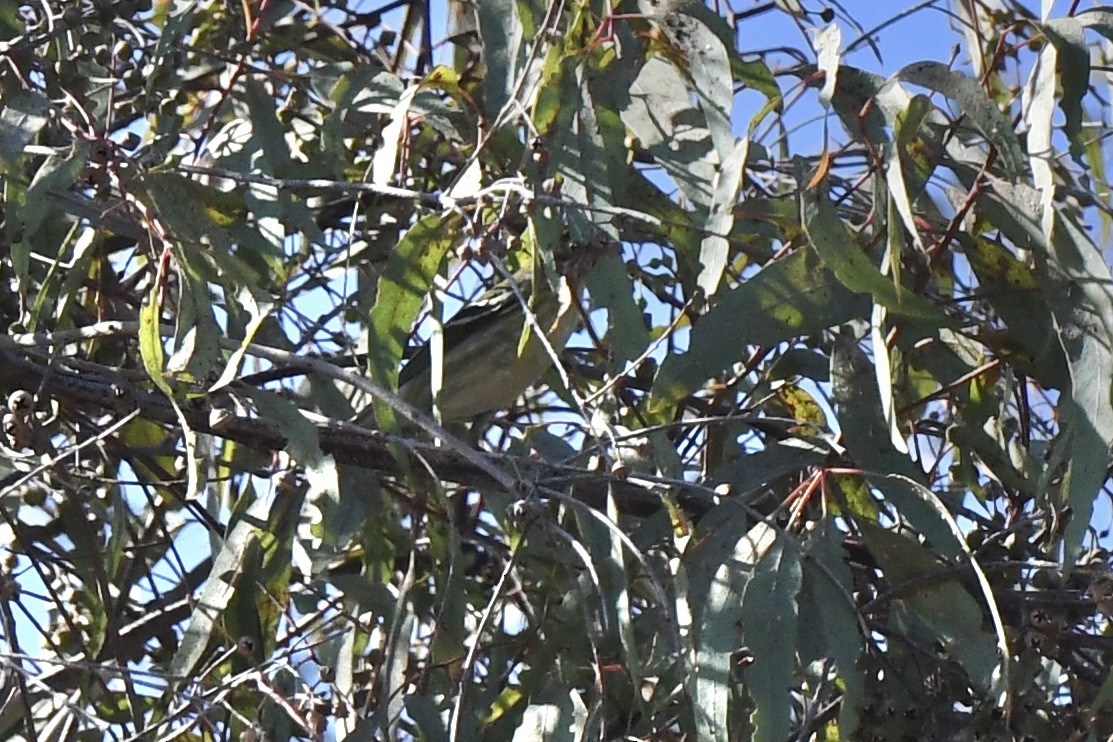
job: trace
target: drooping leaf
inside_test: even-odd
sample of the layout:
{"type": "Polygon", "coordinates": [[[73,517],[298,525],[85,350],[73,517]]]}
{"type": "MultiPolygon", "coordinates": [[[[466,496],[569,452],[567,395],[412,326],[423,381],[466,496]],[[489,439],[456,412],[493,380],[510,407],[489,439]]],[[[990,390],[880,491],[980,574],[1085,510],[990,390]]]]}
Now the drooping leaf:
{"type": "Polygon", "coordinates": [[[753,662],[745,668],[747,690],[756,705],[751,719],[755,729],[753,740],[783,740],[790,729],[790,698],[783,689],[791,685],[796,651],[792,638],[795,634],[798,615],[797,597],[801,584],[801,564],[797,547],[790,539],[781,537],[775,540],[758,560],[742,596],[741,622],[745,629],[746,644],[753,656],[753,662]],[[777,626],[778,632],[767,631],[769,626],[777,626]]]}
{"type": "MultiPolygon", "coordinates": [[[[237,583],[238,577],[250,563],[251,551],[258,540],[260,525],[268,522],[273,505],[267,498],[259,497],[252,500],[244,496],[234,512],[234,521],[213,561],[211,576],[198,598],[178,649],[170,663],[171,674],[180,678],[192,678],[198,667],[204,660],[214,641],[221,639],[216,630],[223,622],[225,611],[235,598],[238,591],[243,590],[241,597],[257,595],[258,585],[237,583]]],[[[232,641],[239,640],[237,635],[232,641]]]]}
{"type": "Polygon", "coordinates": [[[1050,309],[1047,305],[1041,283],[1031,267],[1017,258],[1001,245],[996,245],[980,239],[972,239],[964,242],[964,253],[981,286],[983,294],[1003,319],[1008,329],[1009,344],[993,347],[1021,365],[1022,369],[1039,380],[1042,385],[1049,388],[1062,388],[1069,382],[1062,350],[1057,338],[1050,309]]]}
{"type": "Polygon", "coordinates": [[[707,121],[719,162],[726,165],[735,146],[731,122],[733,99],[731,65],[727,50],[729,48],[708,24],[721,21],[719,16],[706,13],[706,7],[701,3],[676,3],[659,21],[667,37],[677,48],[687,63],[686,73],[691,76],[693,90],[707,121]]]}
{"type": "Polygon", "coordinates": [[[812,44],[817,56],[817,66],[824,74],[824,80],[822,88],[819,94],[819,100],[825,107],[830,105],[836,89],[840,58],[839,49],[841,42],[841,30],[838,24],[830,23],[815,32],[812,44]]]}
{"type": "MultiPolygon", "coordinates": [[[[444,217],[433,214],[425,217],[412,226],[393,250],[378,284],[376,299],[368,325],[368,365],[372,378],[389,387],[395,386],[401,360],[412,325],[432,286],[434,278],[450,248],[455,244],[458,218],[452,216],[444,217]]],[[[383,405],[376,409],[376,418],[385,423],[391,414],[383,405]]]]}
{"type": "Polygon", "coordinates": [[[730,246],[727,238],[733,226],[735,207],[743,180],[749,143],[748,138],[739,138],[719,167],[714,185],[714,191],[705,225],[706,235],[701,243],[700,258],[700,271],[697,282],[707,298],[715,295],[718,290],[730,256],[730,246]]]}
{"type": "Polygon", "coordinates": [[[170,391],[164,377],[164,349],[161,331],[161,319],[160,292],[156,285],[139,312],[139,343],[141,356],[146,370],[151,379],[166,393],[170,391]]]}
{"type": "MultiPolygon", "coordinates": [[[[925,249],[916,223],[910,194],[919,195],[925,181],[921,178],[909,179],[904,170],[903,160],[907,153],[913,150],[913,143],[931,108],[930,101],[923,96],[917,96],[912,99],[906,112],[899,116],[895,126],[893,147],[888,149],[886,176],[886,182],[889,187],[889,197],[899,214],[901,223],[919,250],[925,249]]],[[[894,254],[894,246],[900,246],[899,231],[897,224],[890,220],[889,229],[892,236],[890,243],[890,254],[894,254]]],[[[899,265],[900,259],[890,260],[894,266],[899,265]]]]}
{"type": "Polygon", "coordinates": [[[972,595],[949,574],[947,569],[926,549],[913,540],[871,524],[863,523],[861,527],[867,545],[893,585],[895,607],[900,609],[895,617],[928,641],[937,641],[963,666],[972,682],[983,689],[990,687],[997,663],[993,638],[982,629],[982,611],[972,595]]]}
{"type": "Polygon", "coordinates": [[[618,354],[614,360],[619,363],[632,360],[640,356],[650,345],[650,334],[646,327],[646,318],[632,298],[631,282],[623,262],[614,258],[604,258],[596,263],[589,272],[585,280],[594,307],[606,308],[609,328],[608,337],[612,339],[612,346],[618,354]]]}
{"type": "Polygon", "coordinates": [[[630,105],[621,112],[622,120],[670,177],[674,180],[688,199],[698,206],[706,208],[712,201],[717,160],[706,118],[702,112],[691,103],[685,79],[671,64],[659,57],[652,57],[641,69],[630,89],[630,105]]]}
{"type": "Polygon", "coordinates": [[[184,251],[177,256],[181,283],[175,315],[175,352],[166,362],[166,371],[171,374],[187,374],[196,379],[209,379],[223,363],[219,340],[222,334],[213,312],[213,300],[209,285],[195,269],[188,252],[184,251]]]}
{"type": "Polygon", "coordinates": [[[800,598],[800,613],[803,618],[798,624],[798,631],[821,642],[826,655],[833,659],[842,683],[842,698],[839,713],[839,730],[845,739],[854,736],[864,699],[864,681],[858,670],[858,661],[863,649],[863,638],[860,633],[853,596],[854,582],[841,547],[842,535],[831,519],[823,522],[804,547],[807,558],[802,563],[800,598]]]}
{"type": "MultiPolygon", "coordinates": [[[[549,132],[552,147],[551,164],[564,177],[562,195],[589,208],[571,210],[566,216],[572,237],[580,244],[592,244],[598,240],[600,231],[617,238],[617,232],[605,211],[620,201],[623,182],[621,174],[625,171],[624,129],[618,116],[597,100],[591,80],[594,73],[584,65],[573,66],[569,59],[560,78],[561,90],[560,116],[549,132]]],[[[612,75],[622,72],[619,67],[612,75]]]]}
{"type": "Polygon", "coordinates": [[[488,119],[494,121],[515,93],[515,89],[520,83],[519,75],[524,73],[519,53],[522,45],[524,32],[518,10],[518,3],[513,0],[497,0],[476,5],[476,17],[486,70],[483,80],[484,104],[488,119]]]}
{"type": "Polygon", "coordinates": [[[1113,378],[1113,288],[1109,270],[1096,246],[1068,219],[1059,215],[1054,233],[1053,251],[1049,257],[1058,284],[1051,295],[1050,302],[1071,377],[1070,391],[1060,399],[1064,415],[1062,436],[1068,443],[1067,469],[1062,486],[1062,501],[1074,511],[1065,533],[1066,564],[1071,565],[1082,547],[1082,539],[1088,528],[1098,494],[1105,482],[1113,430],[1113,402],[1110,385],[1113,378]]]}
{"type": "Polygon", "coordinates": [[[835,341],[831,357],[832,399],[836,406],[839,426],[849,454],[867,476],[899,475],[898,479],[888,478],[883,486],[875,482],[885,496],[909,522],[945,554],[956,555],[961,549],[948,525],[935,509],[922,498],[915,485],[925,483],[924,471],[908,455],[897,450],[893,445],[888,424],[882,412],[871,364],[851,334],[842,334],[835,341]]]}
{"type": "Polygon", "coordinates": [[[247,78],[245,101],[251,114],[252,140],[248,148],[262,156],[254,164],[269,174],[281,176],[286,174],[290,160],[290,155],[284,130],[276,115],[272,96],[255,79],[247,78]]]}
{"type": "Polygon", "coordinates": [[[1089,88],[1091,66],[1089,49],[1086,43],[1082,23],[1076,18],[1050,19],[1043,29],[1057,53],[1056,69],[1062,88],[1059,106],[1064,116],[1063,131],[1070,141],[1071,154],[1077,161],[1081,156],[1085,144],[1082,138],[1083,116],[1083,100],[1089,88]]]}
{"type": "Polygon", "coordinates": [[[735,655],[744,647],[743,605],[741,598],[752,575],[754,567],[775,545],[778,539],[775,531],[763,522],[737,536],[736,527],[742,522],[740,510],[735,510],[736,516],[719,525],[714,534],[702,541],[698,550],[685,555],[691,580],[691,597],[700,602],[696,614],[696,657],[691,680],[695,699],[696,722],[701,738],[726,741],[730,736],[727,724],[731,694],[731,678],[735,655]]]}

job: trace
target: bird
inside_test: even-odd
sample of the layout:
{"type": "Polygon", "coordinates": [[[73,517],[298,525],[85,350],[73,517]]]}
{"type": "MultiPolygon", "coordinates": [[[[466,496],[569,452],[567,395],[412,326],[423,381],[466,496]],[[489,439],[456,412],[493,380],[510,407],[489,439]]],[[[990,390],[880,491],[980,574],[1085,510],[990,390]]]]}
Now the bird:
{"type": "MultiPolygon", "coordinates": [[[[481,415],[508,407],[553,365],[552,353],[537,335],[536,328],[541,327],[552,351],[559,354],[579,325],[580,313],[577,294],[568,278],[561,276],[559,289],[555,292],[542,277],[539,290],[534,291],[534,273],[527,267],[494,285],[444,323],[443,382],[438,399],[438,410],[444,423],[467,422],[481,415]],[[536,324],[526,322],[526,307],[536,320],[536,324]]],[[[432,353],[427,341],[402,367],[399,377],[399,396],[419,409],[431,411],[433,404],[431,382],[432,353]]]]}

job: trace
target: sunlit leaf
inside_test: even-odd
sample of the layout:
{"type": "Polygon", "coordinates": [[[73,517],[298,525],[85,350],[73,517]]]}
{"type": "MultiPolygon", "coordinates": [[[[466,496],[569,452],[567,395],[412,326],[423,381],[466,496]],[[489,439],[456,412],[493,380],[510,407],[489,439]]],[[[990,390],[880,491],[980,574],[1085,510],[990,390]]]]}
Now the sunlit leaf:
{"type": "MultiPolygon", "coordinates": [[[[720,526],[715,534],[702,542],[699,549],[686,556],[689,573],[693,575],[692,596],[699,601],[697,640],[697,654],[693,670],[696,705],[696,722],[704,739],[726,740],[730,738],[726,722],[729,710],[730,680],[736,654],[744,645],[744,607],[741,599],[752,576],[754,568],[773,548],[778,552],[773,566],[782,564],[776,532],[762,522],[739,537],[727,524],[737,527],[738,519],[720,526]]],[[[785,589],[792,587],[785,582],[785,589]]]]}
{"type": "Polygon", "coordinates": [[[815,32],[812,44],[817,56],[817,66],[824,74],[823,86],[819,94],[819,99],[825,106],[830,105],[836,86],[840,59],[839,48],[841,41],[841,28],[836,24],[828,24],[815,32]]]}
{"type": "Polygon", "coordinates": [[[717,161],[705,115],[691,103],[685,79],[673,66],[659,57],[653,57],[643,67],[630,89],[630,105],[620,113],[623,120],[644,147],[652,153],[657,163],[672,177],[688,199],[704,208],[712,201],[717,161]]]}
{"type": "MultiPolygon", "coordinates": [[[[705,21],[707,15],[703,4],[689,3],[678,3],[659,20],[666,35],[682,54],[687,63],[686,73],[691,76],[692,85],[707,121],[720,163],[728,164],[735,144],[730,121],[733,104],[731,68],[726,45],[705,21]]],[[[721,21],[716,15],[711,17],[716,21],[721,21]]]]}
{"type": "MultiPolygon", "coordinates": [[[[403,239],[394,249],[379,283],[374,307],[369,321],[368,362],[372,377],[390,387],[395,384],[402,356],[412,325],[432,286],[433,279],[455,241],[456,219],[429,215],[409,229],[403,239]]],[[[383,407],[376,412],[377,416],[391,414],[383,407]]]]}
{"type": "Polygon", "coordinates": [[[1069,451],[1067,468],[1062,486],[1062,500],[1074,513],[1064,535],[1068,564],[1073,563],[1073,555],[1079,553],[1098,494],[1105,481],[1113,432],[1113,403],[1109,381],[1113,376],[1113,293],[1109,269],[1088,236],[1065,219],[1059,218],[1054,233],[1053,252],[1050,256],[1055,272],[1067,278],[1067,284],[1053,293],[1050,302],[1071,377],[1070,394],[1060,401],[1064,414],[1062,438],[1069,451]]]}
{"type": "Polygon", "coordinates": [[[733,290],[722,292],[714,306],[693,330],[687,353],[668,356],[654,382],[654,393],[657,398],[674,400],[697,389],[712,376],[722,372],[743,357],[745,344],[771,346],[795,337],[807,336],[850,319],[865,311],[865,305],[846,290],[809,251],[803,250],[771,264],[733,290]]]}
{"type": "Polygon", "coordinates": [[[714,185],[714,191],[705,227],[707,234],[702,241],[700,255],[700,271],[697,282],[707,298],[713,296],[719,288],[730,254],[730,246],[726,237],[733,227],[735,206],[743,179],[749,143],[747,138],[737,140],[719,170],[714,185]]]}

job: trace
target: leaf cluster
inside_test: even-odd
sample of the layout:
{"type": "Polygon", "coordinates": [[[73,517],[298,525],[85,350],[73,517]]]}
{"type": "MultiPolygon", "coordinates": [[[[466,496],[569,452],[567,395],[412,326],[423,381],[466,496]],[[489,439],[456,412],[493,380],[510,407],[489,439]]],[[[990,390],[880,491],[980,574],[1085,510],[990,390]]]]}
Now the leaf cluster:
{"type": "Polygon", "coordinates": [[[884,27],[841,45],[837,28],[861,28],[844,12],[813,15],[791,2],[720,14],[701,3],[653,0],[447,3],[451,33],[442,41],[430,3],[51,1],[0,6],[0,388],[4,394],[0,607],[4,734],[40,738],[575,739],[1077,739],[1110,736],[1109,446],[1113,438],[1113,294],[1098,235],[1108,233],[1106,54],[1113,14],[1100,7],[1042,21],[1018,3],[955,3],[949,17],[962,55],[873,73],[852,60],[884,27]],[[553,289],[573,277],[583,329],[511,408],[446,430],[394,400],[401,364],[491,277],[526,265],[553,289]],[[787,31],[780,47],[757,48],[746,34],[775,16],[787,31]]]}

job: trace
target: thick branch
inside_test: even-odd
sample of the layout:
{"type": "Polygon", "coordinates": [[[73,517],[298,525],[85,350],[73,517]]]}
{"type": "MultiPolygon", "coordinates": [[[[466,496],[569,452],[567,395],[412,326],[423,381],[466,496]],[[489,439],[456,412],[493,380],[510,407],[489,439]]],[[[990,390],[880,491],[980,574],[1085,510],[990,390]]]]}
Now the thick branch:
{"type": "MultiPolygon", "coordinates": [[[[657,484],[647,480],[621,479],[608,474],[575,467],[553,465],[523,457],[491,453],[479,453],[489,464],[512,478],[523,497],[547,489],[570,490],[573,496],[589,505],[602,508],[610,491],[622,513],[643,517],[660,511],[662,494],[667,490],[689,513],[702,514],[713,504],[713,496],[699,485],[676,482],[657,484]]],[[[112,374],[107,368],[102,379],[78,376],[69,372],[50,368],[6,352],[0,352],[0,383],[8,391],[20,388],[54,397],[62,409],[93,408],[122,415],[137,408],[142,418],[172,426],[179,421],[171,404],[158,392],[111,383],[112,374]]],[[[340,463],[371,469],[386,474],[401,474],[402,468],[391,449],[392,445],[421,456],[441,479],[476,488],[499,486],[489,473],[457,453],[414,439],[397,437],[348,424],[330,423],[318,425],[320,449],[340,463]]],[[[279,429],[265,420],[240,415],[222,420],[217,431],[209,423],[212,403],[195,398],[183,407],[186,418],[193,429],[223,437],[260,451],[284,450],[288,440],[279,429]]]]}

